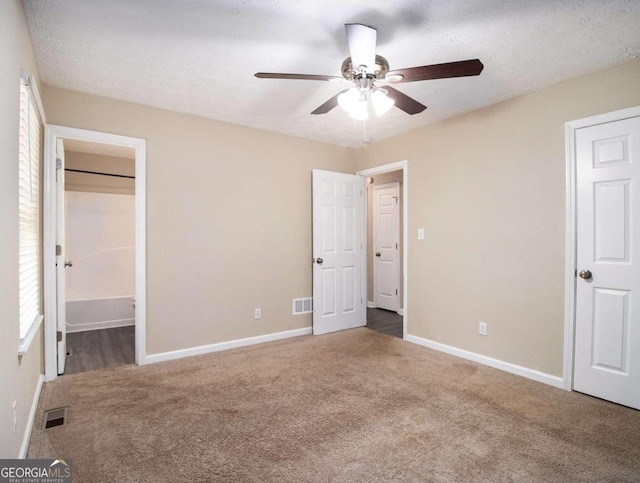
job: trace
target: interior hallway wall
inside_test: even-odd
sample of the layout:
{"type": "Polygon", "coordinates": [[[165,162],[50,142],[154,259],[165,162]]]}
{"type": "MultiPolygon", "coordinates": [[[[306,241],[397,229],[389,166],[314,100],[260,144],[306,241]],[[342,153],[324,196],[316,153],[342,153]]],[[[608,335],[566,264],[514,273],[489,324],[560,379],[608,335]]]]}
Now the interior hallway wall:
{"type": "Polygon", "coordinates": [[[409,166],[409,283],[408,332],[413,335],[557,376],[562,376],[563,363],[565,283],[565,122],[589,116],[640,105],[640,60],[595,73],[369,145],[356,152],[356,166],[358,170],[407,159],[409,166]],[[479,321],[488,322],[488,336],[478,336],[479,321]],[[426,228],[426,240],[417,241],[417,229],[426,228]]]}

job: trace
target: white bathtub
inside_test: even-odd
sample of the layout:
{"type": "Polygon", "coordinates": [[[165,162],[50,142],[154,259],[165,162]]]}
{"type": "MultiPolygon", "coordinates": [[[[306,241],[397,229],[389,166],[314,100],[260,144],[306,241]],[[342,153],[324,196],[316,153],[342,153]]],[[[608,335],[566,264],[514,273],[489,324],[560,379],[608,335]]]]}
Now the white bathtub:
{"type": "Polygon", "coordinates": [[[122,297],[115,297],[81,300],[72,300],[66,302],[66,328],[67,332],[76,332],[134,325],[135,321],[134,296],[124,296],[122,297]]]}

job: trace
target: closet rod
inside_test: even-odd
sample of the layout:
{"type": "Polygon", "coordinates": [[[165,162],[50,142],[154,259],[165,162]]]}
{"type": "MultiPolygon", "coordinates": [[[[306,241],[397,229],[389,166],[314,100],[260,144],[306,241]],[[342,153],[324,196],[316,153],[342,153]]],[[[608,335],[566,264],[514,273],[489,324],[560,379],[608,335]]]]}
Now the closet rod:
{"type": "Polygon", "coordinates": [[[66,168],[65,167],[65,171],[80,173],[91,174],[105,176],[117,177],[122,178],[135,179],[135,176],[123,175],[110,173],[106,173],[91,171],[66,168]]]}

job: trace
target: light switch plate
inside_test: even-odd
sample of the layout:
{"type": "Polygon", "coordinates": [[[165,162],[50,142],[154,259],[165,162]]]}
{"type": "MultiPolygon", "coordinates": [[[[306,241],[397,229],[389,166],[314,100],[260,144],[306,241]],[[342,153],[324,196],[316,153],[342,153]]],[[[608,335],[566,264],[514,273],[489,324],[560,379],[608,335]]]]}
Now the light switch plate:
{"type": "Polygon", "coordinates": [[[420,240],[424,240],[425,238],[425,229],[423,228],[419,228],[418,231],[418,239],[420,240]]]}

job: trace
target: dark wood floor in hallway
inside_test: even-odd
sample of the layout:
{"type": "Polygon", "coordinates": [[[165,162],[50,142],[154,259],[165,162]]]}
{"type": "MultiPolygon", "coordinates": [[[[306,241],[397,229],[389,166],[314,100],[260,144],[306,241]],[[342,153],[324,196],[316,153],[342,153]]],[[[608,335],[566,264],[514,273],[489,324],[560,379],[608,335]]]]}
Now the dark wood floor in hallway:
{"type": "Polygon", "coordinates": [[[402,338],[403,336],[403,317],[395,312],[381,309],[377,309],[367,308],[367,322],[366,327],[373,330],[397,337],[402,338]]]}
{"type": "Polygon", "coordinates": [[[67,354],[65,374],[73,374],[127,364],[133,364],[135,360],[135,326],[122,327],[71,333],[67,334],[67,354]]]}

